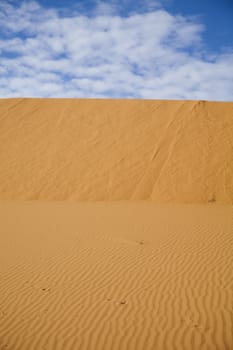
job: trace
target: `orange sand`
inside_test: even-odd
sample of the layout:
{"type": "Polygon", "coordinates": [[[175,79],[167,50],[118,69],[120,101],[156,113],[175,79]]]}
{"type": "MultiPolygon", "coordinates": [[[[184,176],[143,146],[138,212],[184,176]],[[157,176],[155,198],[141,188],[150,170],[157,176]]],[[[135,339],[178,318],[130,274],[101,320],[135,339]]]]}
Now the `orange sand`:
{"type": "Polygon", "coordinates": [[[2,99],[0,103],[0,137],[1,141],[0,156],[0,198],[5,199],[77,200],[81,201],[92,200],[145,200],[150,199],[158,201],[198,203],[210,202],[233,203],[233,103],[190,101],[87,100],[63,99],[2,99]]]}
{"type": "Polygon", "coordinates": [[[233,103],[216,103],[192,101],[162,101],[5,99],[0,101],[0,308],[0,350],[220,350],[233,349],[233,167],[233,103]]]}

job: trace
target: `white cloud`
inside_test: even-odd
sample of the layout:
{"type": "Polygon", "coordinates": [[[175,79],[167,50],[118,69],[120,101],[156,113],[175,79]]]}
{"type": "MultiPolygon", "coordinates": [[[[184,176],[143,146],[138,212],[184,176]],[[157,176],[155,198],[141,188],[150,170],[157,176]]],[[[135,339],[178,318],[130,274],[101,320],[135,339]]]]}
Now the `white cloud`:
{"type": "Polygon", "coordinates": [[[116,15],[117,13],[117,5],[113,3],[107,3],[103,1],[98,1],[94,10],[94,15],[97,16],[109,16],[116,15]]]}
{"type": "Polygon", "coordinates": [[[132,13],[125,17],[117,15],[120,11],[118,1],[107,2],[99,1],[91,16],[86,15],[75,12],[71,17],[57,10],[44,8],[35,2],[25,2],[16,7],[8,2],[0,2],[0,25],[2,32],[0,39],[0,97],[18,96],[59,97],[122,97],[145,98],[232,100],[233,82],[232,70],[233,62],[233,57],[231,53],[212,56],[205,52],[202,41],[203,25],[192,19],[172,15],[160,8],[157,1],[147,0],[147,12],[142,9],[142,13],[132,13]]]}

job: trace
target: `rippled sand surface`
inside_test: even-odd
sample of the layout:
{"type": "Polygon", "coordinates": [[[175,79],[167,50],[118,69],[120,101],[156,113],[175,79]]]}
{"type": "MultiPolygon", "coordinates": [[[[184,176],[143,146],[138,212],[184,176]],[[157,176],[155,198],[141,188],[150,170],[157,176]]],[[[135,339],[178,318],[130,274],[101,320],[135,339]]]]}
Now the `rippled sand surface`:
{"type": "Polygon", "coordinates": [[[0,350],[233,350],[233,205],[233,121],[232,104],[197,101],[159,101],[5,99],[0,102],[0,350]]]}

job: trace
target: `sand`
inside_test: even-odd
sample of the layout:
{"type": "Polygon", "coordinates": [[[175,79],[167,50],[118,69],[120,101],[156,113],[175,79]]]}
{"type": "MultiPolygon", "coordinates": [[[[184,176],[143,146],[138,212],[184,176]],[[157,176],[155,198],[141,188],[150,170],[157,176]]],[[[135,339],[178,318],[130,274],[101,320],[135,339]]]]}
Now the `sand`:
{"type": "Polygon", "coordinates": [[[0,198],[3,199],[95,201],[108,200],[146,200],[187,203],[197,203],[216,202],[233,204],[233,103],[193,101],[92,100],[58,99],[1,99],[0,104],[0,198]]]}
{"type": "Polygon", "coordinates": [[[164,101],[40,99],[5,99],[0,101],[0,350],[216,350],[233,350],[233,161],[233,104],[198,101],[164,101]]]}

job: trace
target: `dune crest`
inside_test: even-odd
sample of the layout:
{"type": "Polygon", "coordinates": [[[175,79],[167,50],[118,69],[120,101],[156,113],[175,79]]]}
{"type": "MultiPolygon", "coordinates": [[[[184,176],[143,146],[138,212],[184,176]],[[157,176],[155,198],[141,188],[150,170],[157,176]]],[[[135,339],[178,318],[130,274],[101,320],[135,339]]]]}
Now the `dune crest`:
{"type": "Polygon", "coordinates": [[[202,203],[212,202],[233,204],[233,143],[233,103],[197,101],[129,100],[66,99],[0,99],[0,136],[1,140],[0,157],[0,199],[47,200],[97,201],[108,200],[151,200],[161,202],[202,203]]]}

